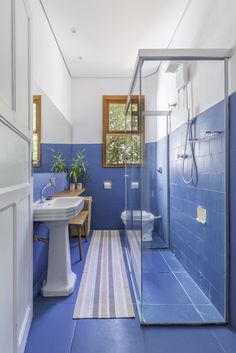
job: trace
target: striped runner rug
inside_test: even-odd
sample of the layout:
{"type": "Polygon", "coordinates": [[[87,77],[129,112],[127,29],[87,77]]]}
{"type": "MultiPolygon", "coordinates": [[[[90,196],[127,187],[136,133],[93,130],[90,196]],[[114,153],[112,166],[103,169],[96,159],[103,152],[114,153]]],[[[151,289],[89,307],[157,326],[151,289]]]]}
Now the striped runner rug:
{"type": "Polygon", "coordinates": [[[76,302],[73,317],[74,319],[91,318],[130,318],[135,316],[125,266],[123,256],[119,231],[94,231],[89,248],[76,302]]]}

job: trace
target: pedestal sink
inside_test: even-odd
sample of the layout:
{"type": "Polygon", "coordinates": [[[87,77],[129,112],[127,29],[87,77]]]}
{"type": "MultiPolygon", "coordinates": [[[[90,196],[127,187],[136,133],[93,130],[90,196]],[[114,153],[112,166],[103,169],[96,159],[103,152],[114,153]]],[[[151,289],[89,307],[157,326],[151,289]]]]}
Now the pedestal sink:
{"type": "Polygon", "coordinates": [[[82,209],[84,205],[84,197],[59,197],[42,203],[39,201],[33,204],[33,215],[34,221],[44,222],[49,229],[49,248],[48,263],[47,280],[42,289],[42,296],[69,296],[74,290],[76,279],[76,274],[72,272],[71,268],[70,249],[68,231],[68,221],[79,213],[82,209]]]}

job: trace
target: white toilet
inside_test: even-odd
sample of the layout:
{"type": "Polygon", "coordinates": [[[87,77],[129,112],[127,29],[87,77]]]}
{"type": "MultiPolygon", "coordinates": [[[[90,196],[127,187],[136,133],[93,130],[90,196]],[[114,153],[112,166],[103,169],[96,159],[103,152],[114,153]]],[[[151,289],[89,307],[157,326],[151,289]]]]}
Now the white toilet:
{"type": "MultiPolygon", "coordinates": [[[[146,211],[142,211],[142,221],[143,237],[143,241],[152,241],[152,233],[154,226],[154,222],[155,216],[151,213],[146,211]]],[[[139,229],[140,227],[141,215],[141,211],[139,210],[134,210],[130,215],[130,211],[123,211],[121,214],[121,218],[123,222],[123,223],[126,227],[126,220],[131,216],[133,220],[133,229],[139,229]]]]}

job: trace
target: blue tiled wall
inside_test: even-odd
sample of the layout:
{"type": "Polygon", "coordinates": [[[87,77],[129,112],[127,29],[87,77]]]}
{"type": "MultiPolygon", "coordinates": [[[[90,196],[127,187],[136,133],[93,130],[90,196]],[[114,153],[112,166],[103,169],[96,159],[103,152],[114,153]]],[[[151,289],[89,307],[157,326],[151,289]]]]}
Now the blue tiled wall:
{"type": "Polygon", "coordinates": [[[62,191],[68,189],[69,184],[66,173],[35,173],[33,177],[33,198],[34,202],[40,199],[40,192],[43,186],[50,182],[50,178],[54,177],[56,183],[55,187],[49,187],[49,188],[45,190],[44,195],[46,197],[51,195],[56,192],[62,191]]]}
{"type": "Polygon", "coordinates": [[[79,151],[84,150],[86,155],[86,159],[88,162],[88,169],[91,180],[86,186],[86,195],[90,195],[93,197],[92,210],[92,223],[91,225],[92,229],[122,229],[123,225],[120,217],[121,213],[125,208],[124,192],[125,186],[124,174],[125,174],[124,168],[104,168],[102,164],[102,144],[72,144],[72,157],[79,151]],[[105,190],[102,183],[106,180],[112,180],[112,190],[105,190]]]}
{"type": "Polygon", "coordinates": [[[163,239],[167,242],[167,206],[168,204],[167,193],[167,138],[166,137],[157,142],[147,143],[145,145],[145,153],[144,176],[144,209],[151,212],[156,216],[161,215],[162,219],[155,221],[154,230],[158,232],[163,239]],[[156,171],[161,168],[162,172],[156,171]]]}
{"type": "MultiPolygon", "coordinates": [[[[224,289],[225,273],[224,218],[224,147],[223,143],[224,139],[224,134],[202,142],[195,142],[195,151],[198,173],[198,181],[196,185],[191,184],[186,186],[182,180],[182,160],[177,160],[177,153],[184,153],[184,145],[186,129],[187,125],[183,125],[172,132],[170,136],[170,237],[171,247],[178,258],[204,292],[211,300],[223,315],[224,309],[224,289]],[[207,215],[207,221],[205,225],[201,224],[196,221],[198,204],[206,209],[207,215]]],[[[196,137],[203,136],[206,130],[220,131],[224,131],[224,106],[222,101],[195,118],[194,121],[193,130],[196,137]]],[[[190,169],[190,165],[187,165],[186,172],[186,176],[189,177],[190,169]]]]}
{"type": "Polygon", "coordinates": [[[236,118],[235,120],[236,112],[236,92],[230,96],[230,321],[236,330],[236,268],[236,118]]]}

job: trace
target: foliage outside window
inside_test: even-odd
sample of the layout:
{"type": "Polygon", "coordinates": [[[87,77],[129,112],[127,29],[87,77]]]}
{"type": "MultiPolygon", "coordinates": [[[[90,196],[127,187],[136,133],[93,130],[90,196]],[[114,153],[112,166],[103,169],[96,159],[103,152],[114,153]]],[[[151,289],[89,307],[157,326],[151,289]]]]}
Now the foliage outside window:
{"type": "Polygon", "coordinates": [[[33,167],[39,167],[40,165],[40,148],[41,128],[41,96],[37,95],[34,95],[33,98],[33,167]]]}
{"type": "MultiPolygon", "coordinates": [[[[124,112],[126,104],[127,96],[103,96],[103,163],[104,167],[124,167],[125,164],[132,165],[140,165],[142,162],[143,129],[140,125],[138,114],[138,96],[132,97],[132,103],[130,106],[129,112],[125,118],[124,112]]],[[[142,102],[143,106],[144,102],[142,102]]]]}

